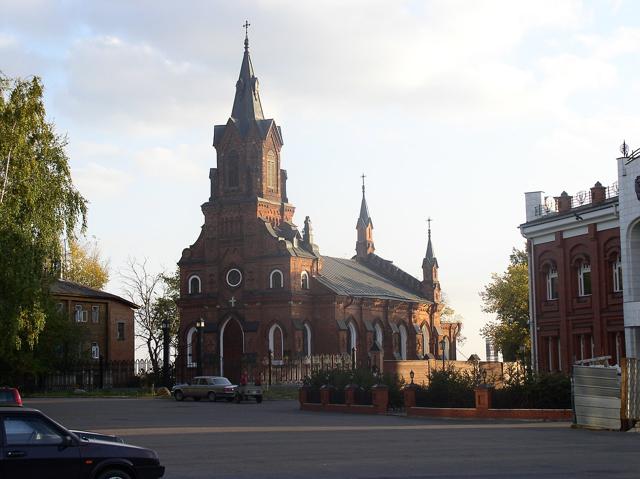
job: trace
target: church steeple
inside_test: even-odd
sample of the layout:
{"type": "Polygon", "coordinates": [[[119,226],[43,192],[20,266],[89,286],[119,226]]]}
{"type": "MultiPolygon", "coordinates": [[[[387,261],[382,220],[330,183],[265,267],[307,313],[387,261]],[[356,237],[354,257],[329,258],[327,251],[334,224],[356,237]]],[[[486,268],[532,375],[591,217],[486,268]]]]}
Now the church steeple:
{"type": "Polygon", "coordinates": [[[423,275],[423,280],[422,284],[423,288],[423,292],[428,299],[437,303],[440,303],[441,295],[440,285],[438,277],[438,261],[434,254],[431,236],[431,229],[430,225],[432,220],[428,217],[428,242],[425,256],[422,263],[423,275]]]}
{"type": "Polygon", "coordinates": [[[357,231],[356,257],[361,258],[365,258],[370,254],[374,253],[375,249],[372,236],[373,224],[369,213],[365,195],[365,184],[364,182],[365,176],[363,173],[362,178],[362,198],[360,212],[356,227],[357,231]]]}
{"type": "Polygon", "coordinates": [[[244,45],[244,55],[238,80],[236,84],[236,91],[231,116],[235,121],[239,123],[241,130],[245,130],[251,121],[264,119],[264,116],[258,90],[258,80],[254,73],[249,51],[248,27],[250,24],[246,21],[244,26],[246,31],[244,45]]]}

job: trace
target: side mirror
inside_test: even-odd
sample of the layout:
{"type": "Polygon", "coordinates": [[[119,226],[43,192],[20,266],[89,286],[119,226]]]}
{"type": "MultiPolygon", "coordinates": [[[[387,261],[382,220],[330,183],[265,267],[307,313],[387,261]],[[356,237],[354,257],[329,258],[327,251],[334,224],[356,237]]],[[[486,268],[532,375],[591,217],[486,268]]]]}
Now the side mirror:
{"type": "Polygon", "coordinates": [[[63,440],[62,445],[65,447],[69,447],[75,445],[75,442],[72,436],[68,435],[67,435],[63,437],[63,440]]]}

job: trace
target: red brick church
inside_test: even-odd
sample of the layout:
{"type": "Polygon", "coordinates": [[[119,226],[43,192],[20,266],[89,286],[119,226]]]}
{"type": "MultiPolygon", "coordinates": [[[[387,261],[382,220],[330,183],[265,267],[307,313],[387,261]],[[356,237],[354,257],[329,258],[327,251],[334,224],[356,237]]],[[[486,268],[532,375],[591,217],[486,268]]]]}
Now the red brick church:
{"type": "Polygon", "coordinates": [[[198,373],[224,375],[237,381],[243,362],[260,363],[271,354],[273,363],[277,364],[287,357],[294,358],[320,354],[350,354],[359,366],[372,366],[372,358],[396,361],[429,357],[455,359],[456,337],[461,325],[440,322],[441,298],[437,261],[433,251],[430,228],[425,257],[422,261],[423,279],[419,280],[375,254],[372,222],[366,202],[364,185],[357,230],[356,254],[352,259],[322,256],[314,240],[311,219],[307,216],[301,231],[293,222],[295,207],[289,201],[286,190],[287,172],[281,168],[282,131],[275,121],[264,116],[247,40],[245,48],[231,115],[226,124],[215,126],[213,144],[217,153],[217,168],[210,168],[210,198],[202,206],[204,224],[194,244],[183,250],[179,265],[181,281],[179,351],[177,370],[179,377],[188,378],[198,373]]]}

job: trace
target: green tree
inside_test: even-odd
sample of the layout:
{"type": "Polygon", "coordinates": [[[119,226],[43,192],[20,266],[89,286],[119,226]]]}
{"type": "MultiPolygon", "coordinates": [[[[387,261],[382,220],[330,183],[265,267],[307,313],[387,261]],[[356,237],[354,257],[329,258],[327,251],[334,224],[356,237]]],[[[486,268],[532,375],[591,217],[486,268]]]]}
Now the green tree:
{"type": "Polygon", "coordinates": [[[496,314],[496,319],[489,322],[481,329],[481,333],[484,338],[493,342],[502,353],[505,361],[527,360],[530,349],[530,341],[528,324],[529,316],[528,291],[528,259],[525,251],[514,248],[510,257],[510,262],[506,271],[502,274],[493,273],[490,281],[480,293],[483,303],[483,311],[489,313],[496,314]]]}
{"type": "Polygon", "coordinates": [[[102,289],[109,279],[109,261],[102,259],[101,252],[96,241],[92,242],[86,241],[82,243],[75,239],[68,240],[68,253],[65,259],[63,269],[63,278],[96,289],[102,289]]]}
{"type": "Polygon", "coordinates": [[[10,79],[0,73],[0,252],[0,359],[0,373],[14,370],[16,358],[21,352],[33,350],[46,324],[47,312],[50,308],[49,285],[54,277],[61,258],[61,236],[72,238],[79,225],[82,231],[86,223],[86,201],[73,185],[65,148],[68,140],[56,133],[53,123],[47,121],[44,107],[42,82],[37,76],[30,79],[10,79]]]}

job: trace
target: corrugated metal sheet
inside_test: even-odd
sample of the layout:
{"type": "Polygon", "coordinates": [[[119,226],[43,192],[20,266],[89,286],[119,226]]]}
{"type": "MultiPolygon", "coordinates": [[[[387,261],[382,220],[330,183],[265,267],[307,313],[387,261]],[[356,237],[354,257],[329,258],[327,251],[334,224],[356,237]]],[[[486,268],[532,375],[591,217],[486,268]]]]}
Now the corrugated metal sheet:
{"type": "Polygon", "coordinates": [[[621,386],[617,368],[610,368],[575,365],[573,371],[573,396],[576,421],[578,425],[618,430],[621,426],[620,418],[621,408],[621,386]]]}

